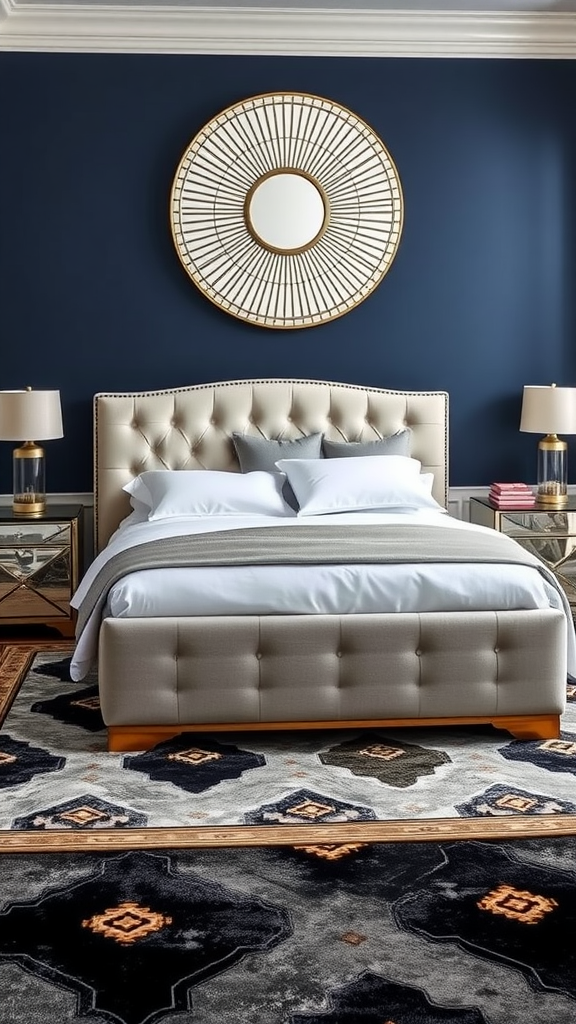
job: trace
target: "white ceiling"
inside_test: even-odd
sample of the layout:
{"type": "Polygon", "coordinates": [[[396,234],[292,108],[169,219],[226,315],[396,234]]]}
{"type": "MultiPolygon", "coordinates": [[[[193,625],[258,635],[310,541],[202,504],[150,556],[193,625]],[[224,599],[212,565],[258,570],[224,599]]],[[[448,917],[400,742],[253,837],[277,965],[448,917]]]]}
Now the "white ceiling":
{"type": "Polygon", "coordinates": [[[58,0],[58,4],[50,0],[12,0],[5,5],[9,12],[30,9],[52,12],[63,6],[85,11],[95,11],[104,8],[120,11],[124,9],[181,10],[205,9],[233,11],[262,9],[276,12],[288,9],[295,9],[299,11],[330,10],[348,10],[356,13],[363,10],[386,12],[406,12],[410,11],[431,12],[512,12],[516,13],[537,12],[576,12],[576,0],[436,0],[412,0],[398,3],[393,0],[364,0],[356,5],[350,0],[291,0],[287,2],[280,0],[242,0],[98,0],[58,0]]]}
{"type": "Polygon", "coordinates": [[[375,56],[447,56],[576,58],[576,0],[360,0],[358,5],[349,0],[150,0],[0,0],[0,50],[272,54],[375,56]]]}

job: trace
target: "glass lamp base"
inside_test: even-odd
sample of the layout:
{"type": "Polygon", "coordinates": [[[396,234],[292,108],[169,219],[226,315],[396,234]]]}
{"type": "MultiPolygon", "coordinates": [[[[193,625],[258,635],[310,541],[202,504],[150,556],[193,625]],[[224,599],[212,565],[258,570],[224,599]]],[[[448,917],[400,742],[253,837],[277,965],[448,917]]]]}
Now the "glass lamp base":
{"type": "Polygon", "coordinates": [[[28,495],[14,495],[12,506],[12,510],[15,515],[31,516],[42,515],[46,510],[46,501],[37,499],[41,496],[34,495],[32,500],[28,500],[28,495]]]}
{"type": "Polygon", "coordinates": [[[568,503],[568,493],[562,493],[554,494],[547,491],[543,492],[538,488],[536,495],[537,504],[540,506],[552,509],[565,507],[568,503]]]}
{"type": "Polygon", "coordinates": [[[566,505],[568,501],[567,472],[567,443],[559,439],[556,434],[549,434],[539,442],[538,451],[537,496],[538,504],[551,508],[560,508],[566,505]]]}
{"type": "Polygon", "coordinates": [[[46,511],[45,475],[45,465],[44,450],[33,442],[26,443],[13,451],[13,500],[12,509],[15,515],[33,516],[40,515],[46,511]]]}

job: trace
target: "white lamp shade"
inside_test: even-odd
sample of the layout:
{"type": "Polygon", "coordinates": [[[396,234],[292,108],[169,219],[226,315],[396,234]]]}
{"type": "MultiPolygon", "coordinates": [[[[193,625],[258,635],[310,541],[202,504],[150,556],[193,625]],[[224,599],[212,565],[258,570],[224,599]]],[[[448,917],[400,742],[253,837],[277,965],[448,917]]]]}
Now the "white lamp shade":
{"type": "Polygon", "coordinates": [[[0,440],[27,441],[37,441],[63,437],[63,431],[60,392],[56,390],[0,391],[0,440]]]}
{"type": "Polygon", "coordinates": [[[544,434],[576,434],[576,388],[550,386],[524,386],[523,393],[520,427],[520,431],[544,434]]]}

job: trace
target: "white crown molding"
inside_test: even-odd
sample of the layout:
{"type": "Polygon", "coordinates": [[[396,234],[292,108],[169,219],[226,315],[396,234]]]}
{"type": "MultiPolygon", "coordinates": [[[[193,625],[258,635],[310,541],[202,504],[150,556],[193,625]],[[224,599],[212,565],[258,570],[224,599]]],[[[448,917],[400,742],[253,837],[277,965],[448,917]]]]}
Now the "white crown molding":
{"type": "Polygon", "coordinates": [[[14,0],[0,0],[0,51],[107,52],[189,54],[350,56],[381,57],[428,57],[576,58],[576,14],[567,12],[468,12],[341,9],[251,8],[190,8],[116,5],[39,3],[19,4],[14,0]]]}

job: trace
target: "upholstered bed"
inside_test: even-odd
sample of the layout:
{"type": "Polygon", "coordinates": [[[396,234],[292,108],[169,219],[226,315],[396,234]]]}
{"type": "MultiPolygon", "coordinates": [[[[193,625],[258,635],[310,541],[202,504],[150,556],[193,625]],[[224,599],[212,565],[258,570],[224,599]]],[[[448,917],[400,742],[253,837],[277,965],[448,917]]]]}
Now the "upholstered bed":
{"type": "MultiPolygon", "coordinates": [[[[116,616],[103,600],[89,618],[97,654],[100,699],[111,750],[141,749],[181,731],[367,726],[491,723],[521,738],[557,737],[565,698],[568,659],[574,640],[569,610],[553,579],[544,577],[547,598],[531,606],[460,607],[403,611],[290,611],[238,614],[202,613],[202,595],[197,593],[194,613],[155,612],[116,616]]],[[[120,525],[135,514],[135,504],[124,488],[152,471],[241,471],[233,436],[288,440],[320,435],[328,441],[353,444],[410,433],[410,458],[418,461],[435,503],[445,511],[448,483],[448,395],[444,392],[404,392],[324,381],[263,379],[213,383],[153,392],[98,394],[94,400],[95,565],[101,564],[120,525]]],[[[80,650],[87,628],[84,622],[74,662],[76,678],[82,678],[89,660],[80,650]]],[[[536,559],[523,552],[521,571],[543,580],[536,559]]],[[[515,558],[511,548],[502,549],[502,578],[515,558]]],[[[490,545],[492,532],[476,526],[477,537],[490,545]]],[[[311,572],[310,555],[303,554],[299,573],[311,572]]],[[[382,531],[377,517],[365,519],[373,530],[382,531]]],[[[87,582],[76,603],[81,617],[87,582]]],[[[239,540],[264,535],[243,530],[239,540]]],[[[290,535],[306,538],[314,526],[290,535]]],[[[244,548],[231,546],[238,562],[244,548]]],[[[363,523],[352,529],[362,541],[363,523]]],[[[443,510],[443,527],[453,523],[443,510]]],[[[333,526],[335,516],[322,517],[333,526]]],[[[121,572],[130,575],[129,561],[121,572]]]]}

